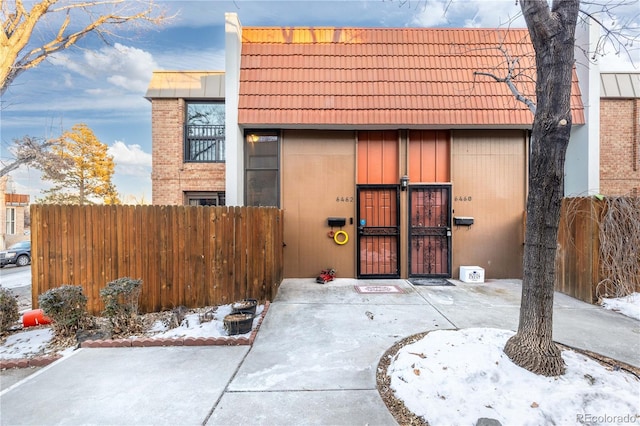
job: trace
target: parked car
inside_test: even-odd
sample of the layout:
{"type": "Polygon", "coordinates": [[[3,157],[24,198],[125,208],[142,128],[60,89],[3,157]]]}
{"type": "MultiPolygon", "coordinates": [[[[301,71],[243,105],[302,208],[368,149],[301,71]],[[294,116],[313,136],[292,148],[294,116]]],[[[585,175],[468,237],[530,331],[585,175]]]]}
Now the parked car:
{"type": "Polygon", "coordinates": [[[0,269],[10,264],[14,264],[18,266],[25,266],[31,263],[31,241],[23,241],[14,244],[10,246],[7,250],[0,251],[0,269]]]}

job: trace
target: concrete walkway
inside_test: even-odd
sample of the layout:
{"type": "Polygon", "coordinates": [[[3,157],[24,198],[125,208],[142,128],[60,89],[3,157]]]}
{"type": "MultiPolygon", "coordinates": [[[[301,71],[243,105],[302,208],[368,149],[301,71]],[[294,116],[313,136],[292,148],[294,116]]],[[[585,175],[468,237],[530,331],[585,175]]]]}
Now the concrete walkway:
{"type": "MultiPolygon", "coordinates": [[[[409,335],[429,330],[481,327],[517,328],[520,293],[520,280],[489,281],[484,284],[467,284],[455,281],[456,286],[431,287],[413,286],[404,280],[369,281],[341,279],[320,286],[311,279],[289,279],[284,281],[263,322],[253,347],[178,347],[83,349],[37,372],[0,393],[1,425],[33,424],[170,425],[391,425],[396,424],[378,394],[376,387],[376,371],[378,360],[393,343],[409,335]],[[358,293],[355,285],[396,286],[402,293],[358,293]]],[[[590,350],[640,367],[640,322],[556,293],[554,319],[554,339],[571,346],[590,350]]]]}

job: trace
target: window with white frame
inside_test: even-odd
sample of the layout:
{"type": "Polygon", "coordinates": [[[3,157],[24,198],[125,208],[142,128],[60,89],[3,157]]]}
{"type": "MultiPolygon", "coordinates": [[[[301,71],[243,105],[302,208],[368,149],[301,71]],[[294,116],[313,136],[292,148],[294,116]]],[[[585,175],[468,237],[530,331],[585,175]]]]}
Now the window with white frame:
{"type": "Polygon", "coordinates": [[[6,211],[6,228],[5,233],[8,235],[15,235],[16,233],[16,209],[14,208],[7,208],[6,211]]]}

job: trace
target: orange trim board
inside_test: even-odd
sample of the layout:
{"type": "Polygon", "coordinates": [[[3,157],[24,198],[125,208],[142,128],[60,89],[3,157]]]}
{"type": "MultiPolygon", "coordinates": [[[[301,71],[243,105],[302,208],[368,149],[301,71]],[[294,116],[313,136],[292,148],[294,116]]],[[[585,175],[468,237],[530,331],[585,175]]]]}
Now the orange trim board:
{"type": "Polygon", "coordinates": [[[358,293],[363,294],[388,294],[390,293],[403,294],[405,291],[396,285],[354,285],[355,289],[358,293]]]}

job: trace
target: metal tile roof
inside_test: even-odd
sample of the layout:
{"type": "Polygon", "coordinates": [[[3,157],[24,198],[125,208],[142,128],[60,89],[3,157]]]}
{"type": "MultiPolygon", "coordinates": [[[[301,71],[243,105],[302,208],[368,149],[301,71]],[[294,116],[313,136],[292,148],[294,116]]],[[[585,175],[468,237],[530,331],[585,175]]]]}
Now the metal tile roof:
{"type": "MultiPolygon", "coordinates": [[[[535,72],[533,52],[526,29],[347,28],[329,28],[245,27],[242,31],[242,45],[240,79],[239,122],[246,126],[308,126],[353,128],[358,127],[406,127],[415,128],[438,127],[530,127],[533,117],[525,105],[516,100],[505,84],[496,82],[486,76],[474,75],[477,71],[503,75],[505,58],[497,46],[503,46],[510,56],[519,58],[519,72],[530,75],[535,72]]],[[[572,100],[574,125],[584,123],[583,109],[576,75],[574,71],[572,100]]],[[[525,78],[519,85],[520,92],[535,100],[534,82],[525,78]]]]}
{"type": "Polygon", "coordinates": [[[640,98],[640,73],[601,73],[601,98],[640,98]]]}
{"type": "Polygon", "coordinates": [[[145,95],[146,99],[161,98],[209,99],[225,99],[225,76],[224,72],[201,71],[154,71],[149,86],[145,95]]]}

